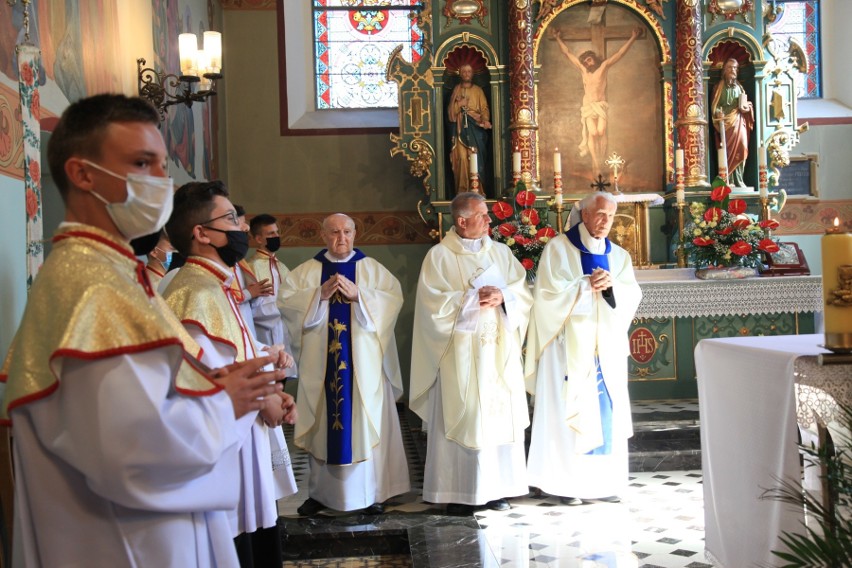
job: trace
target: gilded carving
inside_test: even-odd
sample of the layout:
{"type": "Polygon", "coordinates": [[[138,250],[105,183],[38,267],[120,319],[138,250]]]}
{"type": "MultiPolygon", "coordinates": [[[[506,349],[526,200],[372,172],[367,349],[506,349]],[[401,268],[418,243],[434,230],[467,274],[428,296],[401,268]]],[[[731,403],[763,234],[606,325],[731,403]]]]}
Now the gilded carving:
{"type": "Polygon", "coordinates": [[[717,16],[723,16],[727,20],[734,20],[737,16],[741,16],[746,23],[751,23],[751,19],[750,14],[753,12],[754,4],[752,0],[710,0],[707,10],[708,13],[712,14],[711,23],[715,22],[717,16]]]}

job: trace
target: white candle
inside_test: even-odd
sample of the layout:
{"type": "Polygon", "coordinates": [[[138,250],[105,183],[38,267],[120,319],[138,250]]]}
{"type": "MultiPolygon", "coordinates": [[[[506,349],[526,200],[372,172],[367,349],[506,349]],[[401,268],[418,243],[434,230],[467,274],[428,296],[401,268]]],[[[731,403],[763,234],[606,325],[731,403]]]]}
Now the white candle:
{"type": "Polygon", "coordinates": [[[554,173],[561,173],[562,170],[561,165],[561,155],[557,147],[553,155],[553,163],[554,173]]]}
{"type": "Polygon", "coordinates": [[[727,160],[725,147],[721,146],[718,150],[718,159],[719,169],[723,169],[727,172],[727,160]]]}
{"type": "Polygon", "coordinates": [[[683,204],[685,200],[685,190],[683,189],[677,189],[676,192],[676,202],[679,204],[683,204]]]}
{"type": "Polygon", "coordinates": [[[762,184],[759,184],[759,197],[762,198],[768,198],[768,187],[764,184],[760,183],[762,184]]]}
{"type": "Polygon", "coordinates": [[[470,175],[477,174],[478,176],[478,160],[476,152],[470,154],[470,158],[469,162],[470,164],[470,175]]]}
{"type": "Polygon", "coordinates": [[[767,164],[766,159],[766,154],[764,149],[762,145],[758,148],[758,154],[759,168],[764,169],[765,169],[767,164]]]}
{"type": "Polygon", "coordinates": [[[555,201],[556,205],[560,206],[563,205],[563,195],[560,189],[555,195],[555,201]]]}
{"type": "Polygon", "coordinates": [[[676,171],[681,172],[684,167],[684,150],[681,148],[677,148],[675,156],[675,163],[676,171]]]}
{"type": "Polygon", "coordinates": [[[520,174],[521,170],[521,153],[516,149],[512,155],[512,161],[513,173],[520,174]]]}

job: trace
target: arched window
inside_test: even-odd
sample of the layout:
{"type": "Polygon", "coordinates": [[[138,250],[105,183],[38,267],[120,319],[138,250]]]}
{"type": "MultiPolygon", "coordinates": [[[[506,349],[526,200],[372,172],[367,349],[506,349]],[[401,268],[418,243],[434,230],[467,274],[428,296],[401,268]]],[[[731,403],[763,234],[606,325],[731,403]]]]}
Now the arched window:
{"type": "Polygon", "coordinates": [[[790,39],[794,39],[805,51],[808,61],[808,73],[802,82],[797,83],[798,91],[797,98],[822,98],[821,60],[820,0],[776,0],[776,4],[783,10],[775,21],[769,25],[769,30],[775,38],[785,42],[790,39]]]}

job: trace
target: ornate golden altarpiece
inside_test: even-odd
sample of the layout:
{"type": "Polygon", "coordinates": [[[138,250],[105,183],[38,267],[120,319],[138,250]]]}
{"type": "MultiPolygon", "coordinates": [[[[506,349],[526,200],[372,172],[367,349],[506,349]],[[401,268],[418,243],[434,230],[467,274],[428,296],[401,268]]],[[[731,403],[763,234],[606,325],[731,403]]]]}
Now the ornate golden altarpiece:
{"type": "Polygon", "coordinates": [[[391,156],[402,155],[409,162],[411,175],[423,181],[418,211],[437,239],[447,225],[448,205],[455,192],[449,158],[452,125],[447,120],[446,104],[461,65],[470,63],[492,109],[488,169],[482,180],[488,198],[500,198],[518,176],[538,191],[537,207],[550,209],[555,226],[573,203],[592,191],[592,182],[615,182],[624,195],[656,193],[664,203],[660,211],[648,211],[650,201],[623,203],[611,237],[627,246],[637,265],[662,264],[673,260],[671,241],[676,232],[675,191],[675,148],[684,149],[683,183],[686,201],[705,198],[717,169],[714,137],[708,107],[724,61],[734,57],[740,64],[739,80],[754,105],[755,118],[744,175],[749,190],[739,195],[766,213],[767,202],[758,199],[758,152],[768,154],[768,183],[775,187],[804,126],[797,126],[795,80],[808,67],[803,50],[796,44],[780,45],[767,30],[778,12],[765,0],[729,0],[725,2],[691,0],[424,0],[412,17],[425,37],[424,57],[414,64],[404,60],[399,49],[390,58],[386,75],[399,85],[399,134],[391,134],[391,156]],[[583,98],[583,83],[567,55],[561,56],[553,33],[557,29],[568,51],[579,54],[589,48],[612,60],[635,29],[639,34],[620,61],[610,66],[606,95],[609,105],[604,158],[615,152],[625,160],[619,180],[597,177],[608,172],[575,150],[582,133],[578,98],[583,98]],[[553,204],[554,167],[551,156],[558,146],[563,157],[564,209],[553,204]],[[520,176],[513,172],[513,152],[521,154],[520,176]]]}

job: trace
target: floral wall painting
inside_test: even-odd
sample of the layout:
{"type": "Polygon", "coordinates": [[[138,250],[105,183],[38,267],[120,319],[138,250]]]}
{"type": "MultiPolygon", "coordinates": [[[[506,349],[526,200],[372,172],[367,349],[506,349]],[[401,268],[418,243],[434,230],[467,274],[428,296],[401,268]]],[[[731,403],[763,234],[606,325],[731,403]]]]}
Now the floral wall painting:
{"type": "MultiPolygon", "coordinates": [[[[664,165],[663,98],[660,69],[661,53],[655,37],[645,21],[632,11],[613,3],[596,8],[584,3],[563,10],[540,32],[536,52],[536,64],[540,65],[536,95],[539,131],[539,156],[549,156],[557,146],[563,155],[563,181],[566,193],[590,192],[590,185],[601,173],[607,181],[612,171],[604,162],[614,152],[623,157],[625,164],[619,174],[619,188],[625,192],[657,192],[663,190],[665,183],[664,165]],[[597,168],[593,162],[588,129],[582,126],[590,119],[603,126],[602,151],[597,147],[597,168]],[[594,58],[582,58],[584,69],[582,76],[578,63],[588,50],[599,54],[599,67],[595,67],[594,58]],[[556,37],[557,32],[565,48],[574,56],[574,60],[566,54],[556,37]],[[597,104],[584,104],[585,98],[597,104]]],[[[541,180],[550,180],[554,177],[550,160],[542,159],[540,165],[541,180]]]]}

